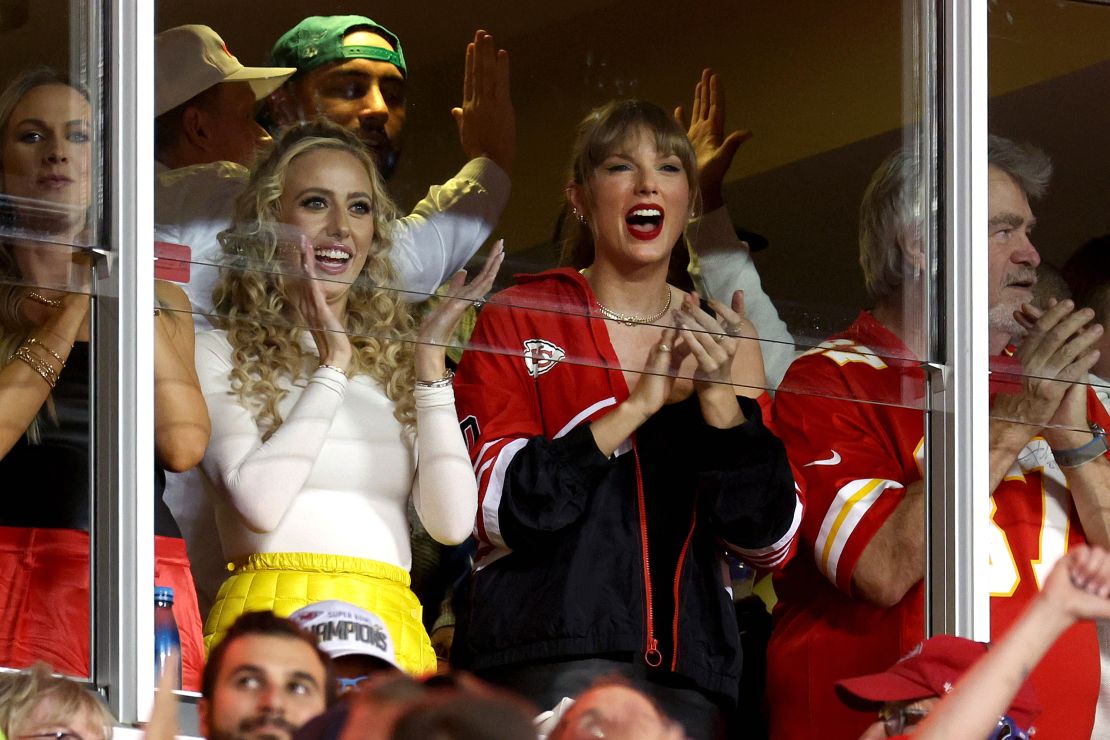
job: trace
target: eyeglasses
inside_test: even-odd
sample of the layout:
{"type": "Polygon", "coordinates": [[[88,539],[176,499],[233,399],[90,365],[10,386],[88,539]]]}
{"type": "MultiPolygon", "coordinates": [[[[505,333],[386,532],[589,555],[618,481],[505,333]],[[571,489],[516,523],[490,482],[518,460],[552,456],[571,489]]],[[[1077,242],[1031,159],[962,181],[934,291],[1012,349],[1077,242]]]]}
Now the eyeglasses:
{"type": "Polygon", "coordinates": [[[882,722],[887,737],[894,737],[904,733],[905,728],[918,724],[928,715],[928,709],[905,704],[899,705],[885,705],[879,712],[879,718],[882,722]]]}
{"type": "Polygon", "coordinates": [[[80,734],[68,731],[55,731],[55,732],[35,734],[17,736],[17,740],[45,739],[50,738],[54,740],[84,740],[80,734]]]}
{"type": "Polygon", "coordinates": [[[370,676],[364,675],[356,677],[352,678],[337,677],[336,679],[338,683],[338,692],[341,694],[355,689],[364,681],[370,676]]]}
{"type": "MultiPolygon", "coordinates": [[[[894,737],[904,733],[905,729],[922,722],[930,711],[926,708],[909,705],[886,705],[879,712],[879,717],[883,724],[884,730],[887,737],[894,737]]],[[[996,727],[986,740],[1030,740],[1030,735],[1019,727],[1007,714],[1000,718],[996,727]]]]}

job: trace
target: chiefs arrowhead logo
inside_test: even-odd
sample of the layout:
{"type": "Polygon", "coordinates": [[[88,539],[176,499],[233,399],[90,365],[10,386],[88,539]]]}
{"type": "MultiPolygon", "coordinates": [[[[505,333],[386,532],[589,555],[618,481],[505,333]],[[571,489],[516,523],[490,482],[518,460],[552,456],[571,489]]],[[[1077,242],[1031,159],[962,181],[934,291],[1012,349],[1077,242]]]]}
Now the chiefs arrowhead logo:
{"type": "Polygon", "coordinates": [[[557,363],[565,357],[566,353],[562,348],[548,341],[540,339],[532,339],[524,341],[524,359],[528,373],[533,377],[537,377],[553,369],[557,363]]]}

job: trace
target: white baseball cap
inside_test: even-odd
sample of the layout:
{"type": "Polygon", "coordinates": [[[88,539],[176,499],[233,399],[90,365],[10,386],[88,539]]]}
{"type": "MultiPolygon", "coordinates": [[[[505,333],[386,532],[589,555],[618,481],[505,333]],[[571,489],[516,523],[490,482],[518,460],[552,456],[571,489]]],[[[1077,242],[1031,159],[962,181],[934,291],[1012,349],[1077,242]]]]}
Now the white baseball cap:
{"type": "Polygon", "coordinates": [[[233,56],[220,36],[208,26],[195,24],[173,27],[155,36],[155,117],[159,116],[189,100],[212,86],[224,82],[249,82],[257,100],[271,93],[295,72],[296,68],[270,67],[245,67],[233,56]]]}
{"type": "Polygon", "coordinates": [[[380,659],[399,669],[393,643],[386,625],[377,615],[345,601],[329,600],[307,605],[289,615],[289,619],[298,624],[301,628],[316,634],[321,649],[333,658],[351,655],[364,655],[380,659]]]}

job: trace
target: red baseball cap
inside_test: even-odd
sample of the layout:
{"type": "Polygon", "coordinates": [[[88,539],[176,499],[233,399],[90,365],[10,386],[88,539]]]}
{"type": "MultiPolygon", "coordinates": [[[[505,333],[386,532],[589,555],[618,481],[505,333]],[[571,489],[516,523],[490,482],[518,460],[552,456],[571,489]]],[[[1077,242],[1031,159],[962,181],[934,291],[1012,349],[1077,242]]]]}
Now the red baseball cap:
{"type": "MultiPolygon", "coordinates": [[[[948,635],[938,635],[922,642],[885,672],[837,681],[836,690],[841,700],[851,708],[870,712],[887,702],[906,702],[929,697],[942,697],[951,691],[957,681],[990,647],[986,644],[948,635]]],[[[1029,728],[1042,711],[1030,682],[1026,681],[1014,698],[1007,713],[1020,727],[1029,728]]]]}

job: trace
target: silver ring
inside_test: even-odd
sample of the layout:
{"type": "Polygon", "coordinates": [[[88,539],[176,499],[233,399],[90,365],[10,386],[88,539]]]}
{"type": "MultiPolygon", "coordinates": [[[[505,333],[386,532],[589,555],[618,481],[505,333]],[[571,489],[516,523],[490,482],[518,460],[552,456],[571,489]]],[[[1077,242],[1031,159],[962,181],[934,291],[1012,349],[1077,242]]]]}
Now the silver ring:
{"type": "Polygon", "coordinates": [[[728,336],[733,337],[741,336],[744,329],[743,325],[726,325],[724,328],[725,332],[728,336]]]}
{"type": "Polygon", "coordinates": [[[669,353],[673,350],[671,348],[668,344],[660,342],[657,346],[659,352],[665,353],[669,353]]]}

